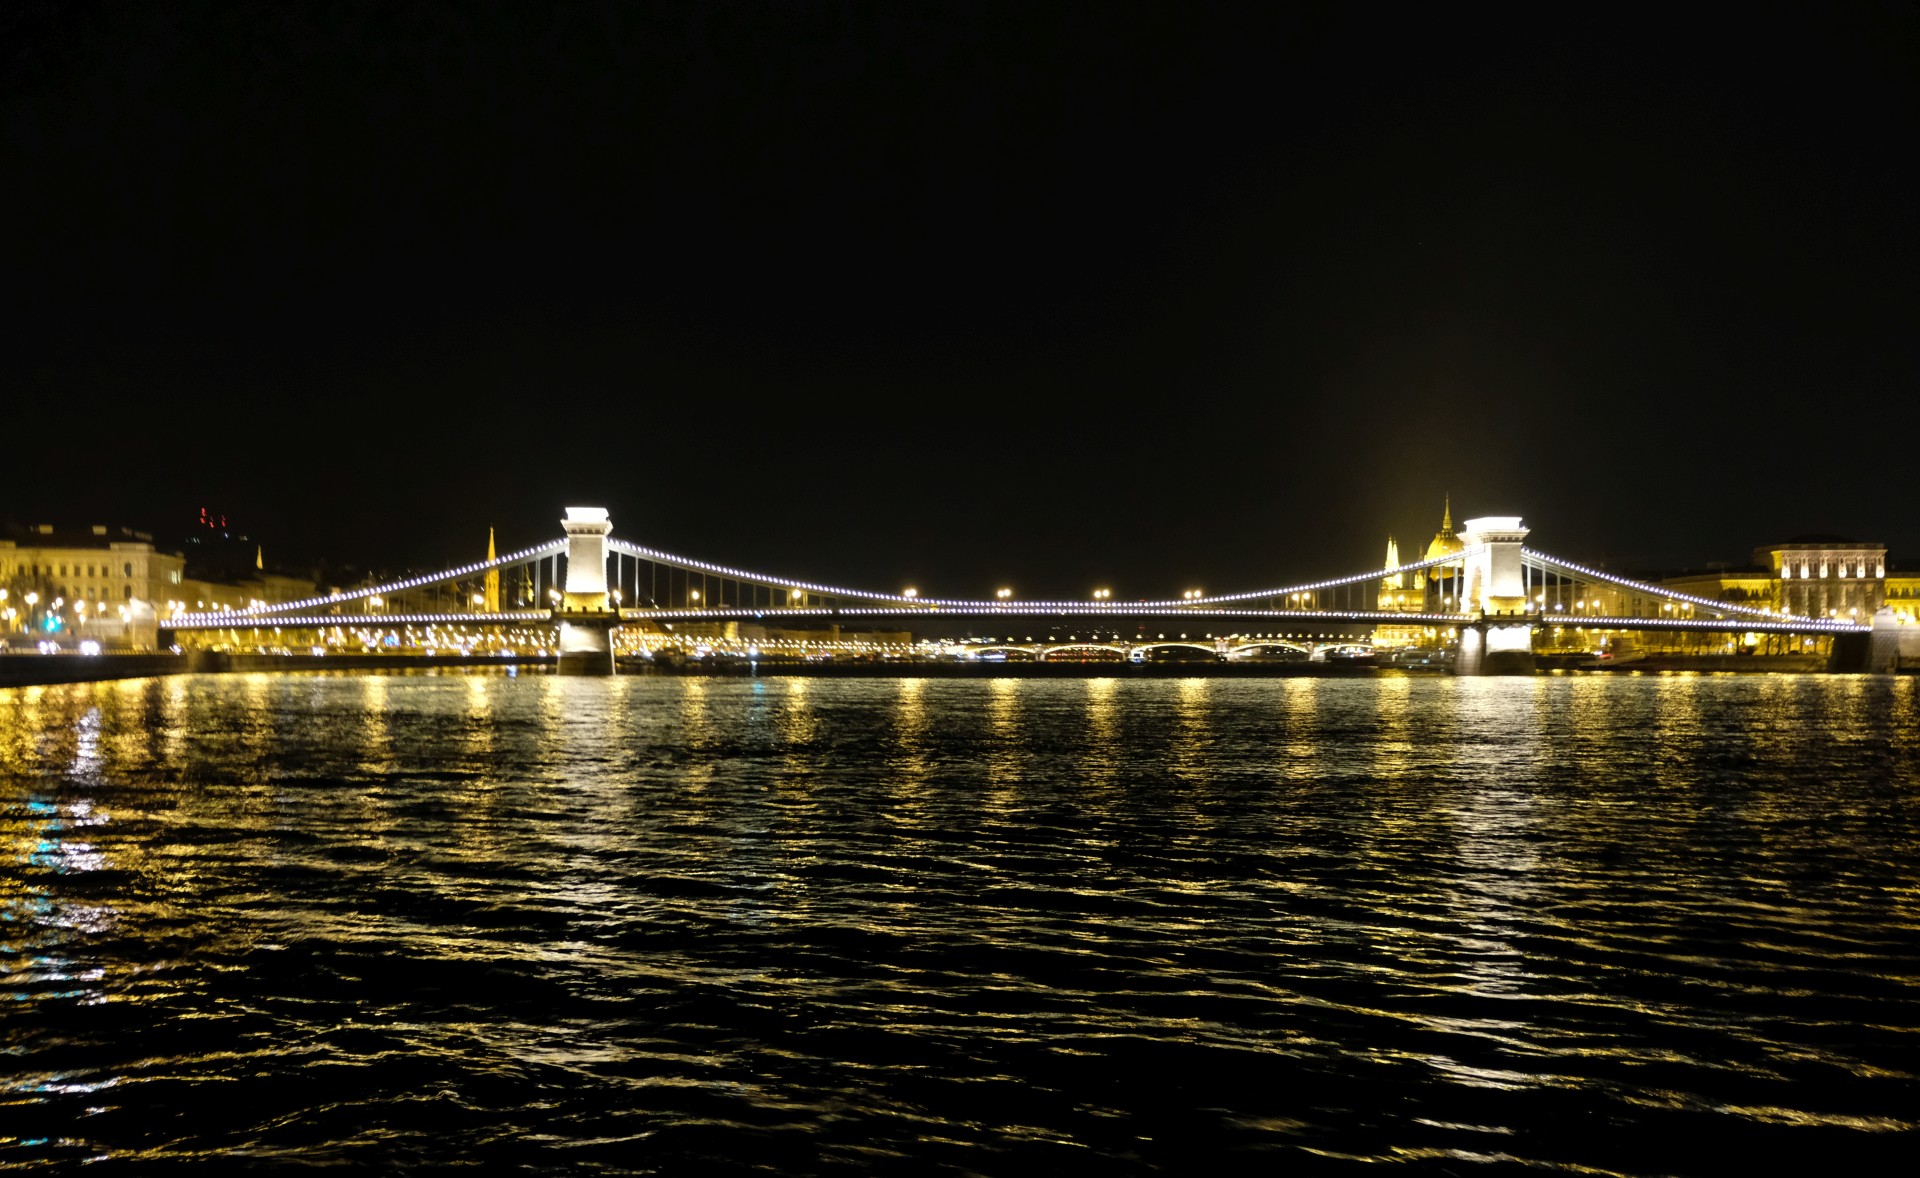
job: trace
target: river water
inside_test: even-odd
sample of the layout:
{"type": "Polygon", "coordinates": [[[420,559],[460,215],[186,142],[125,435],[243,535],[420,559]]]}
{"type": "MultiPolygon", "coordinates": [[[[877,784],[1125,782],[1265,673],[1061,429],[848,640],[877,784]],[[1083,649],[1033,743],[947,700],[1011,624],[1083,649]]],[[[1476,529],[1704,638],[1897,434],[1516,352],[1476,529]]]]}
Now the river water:
{"type": "Polygon", "coordinates": [[[1920,1141],[1920,680],[1821,675],[1711,675],[1075,680],[570,678],[484,674],[195,676],[0,691],[0,1013],[0,1167],[168,1173],[291,1170],[734,1175],[1882,1173],[1920,1141]]]}

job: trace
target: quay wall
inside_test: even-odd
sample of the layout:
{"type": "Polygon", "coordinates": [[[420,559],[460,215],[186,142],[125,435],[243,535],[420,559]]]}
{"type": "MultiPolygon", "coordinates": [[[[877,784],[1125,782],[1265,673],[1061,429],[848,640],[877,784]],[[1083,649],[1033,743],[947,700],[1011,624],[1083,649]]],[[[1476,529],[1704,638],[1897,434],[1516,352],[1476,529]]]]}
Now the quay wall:
{"type": "Polygon", "coordinates": [[[187,656],[169,653],[138,653],[87,655],[44,655],[22,654],[0,654],[0,687],[85,682],[151,677],[181,673],[190,669],[187,656]]]}
{"type": "MultiPolygon", "coordinates": [[[[1354,666],[1304,662],[1257,663],[1185,662],[1149,663],[1095,662],[1008,662],[711,660],[670,663],[624,657],[617,661],[618,674],[722,677],[757,676],[980,678],[1189,678],[1334,677],[1450,674],[1444,666],[1354,666]]],[[[334,672],[407,672],[484,667],[551,672],[556,656],[517,656],[390,654],[333,654],[322,656],[213,652],[107,654],[96,656],[0,654],[0,688],[141,678],[185,673],[334,672]]],[[[1812,656],[1659,655],[1611,666],[1580,665],[1543,658],[1535,673],[1601,674],[1714,673],[1822,673],[1827,669],[1823,658],[1812,656]]],[[[1902,658],[1899,673],[1920,674],[1920,658],[1902,658]]]]}

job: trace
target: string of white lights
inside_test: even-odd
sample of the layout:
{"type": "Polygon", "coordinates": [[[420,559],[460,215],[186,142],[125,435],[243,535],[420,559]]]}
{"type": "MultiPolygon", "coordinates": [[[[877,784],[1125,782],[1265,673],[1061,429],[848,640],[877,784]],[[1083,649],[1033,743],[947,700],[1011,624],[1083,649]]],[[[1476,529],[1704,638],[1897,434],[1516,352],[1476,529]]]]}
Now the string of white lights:
{"type": "Polygon", "coordinates": [[[177,630],[204,630],[319,627],[326,628],[382,629],[392,625],[453,623],[476,624],[548,623],[552,616],[546,611],[517,611],[496,613],[432,614],[274,615],[270,616],[249,612],[190,616],[167,623],[165,628],[177,630]]]}
{"type": "MultiPolygon", "coordinates": [[[[608,540],[611,552],[693,571],[795,591],[895,605],[858,610],[862,615],[900,617],[950,612],[1030,617],[1046,614],[1076,616],[1232,616],[1458,624],[1465,615],[1445,613],[1310,609],[1222,610],[1223,604],[1319,593],[1437,567],[1457,565],[1484,550],[1476,547],[1405,565],[1283,587],[1192,598],[1118,602],[1044,600],[1030,601],[930,598],[822,585],[686,558],[624,541],[608,540]]],[[[398,593],[565,552],[568,542],[562,539],[482,562],[387,584],[255,608],[206,611],[178,615],[165,623],[172,629],[231,628],[238,623],[292,625],[337,624],[343,616],[331,614],[324,624],[298,613],[302,610],[398,593]]],[[[1811,618],[1789,622],[1770,610],[1715,601],[1615,575],[1530,549],[1522,549],[1522,557],[1536,570],[1599,581],[1647,595],[1767,623],[1769,629],[1799,628],[1846,633],[1861,628],[1858,624],[1811,618]]],[[[623,619],[793,618],[833,616],[842,611],[828,608],[770,606],[762,608],[630,608],[620,611],[623,619]]],[[[543,610],[492,613],[377,615],[383,621],[522,621],[548,618],[543,610]]],[[[1712,628],[1710,619],[1606,619],[1616,625],[1670,628],[1712,628]]],[[[1581,623],[1597,627],[1602,619],[1584,616],[1581,623]]]]}
{"type": "Polygon", "coordinates": [[[1682,593],[1674,590],[1613,575],[1534,550],[1522,548],[1522,560],[1531,558],[1536,570],[1569,573],[1613,584],[1647,595],[1681,601],[1722,612],[1777,619],[1781,616],[1769,610],[1732,604],[1682,593]]]}
{"type": "Polygon", "coordinates": [[[347,591],[252,609],[239,609],[188,613],[169,620],[166,624],[174,629],[193,622],[219,618],[230,619],[235,615],[254,617],[274,616],[312,607],[386,595],[467,576],[512,564],[557,554],[565,550],[568,541],[561,539],[515,553],[437,573],[426,575],[384,585],[347,591]]]}
{"type": "MultiPolygon", "coordinates": [[[[983,615],[1031,618],[1050,616],[1203,618],[1210,617],[1265,617],[1360,621],[1427,622],[1437,624],[1458,624],[1468,619],[1461,614],[1287,609],[1215,609],[1170,602],[1110,605],[1074,602],[1017,602],[946,602],[939,615],[983,615]]],[[[827,617],[925,617],[937,611],[899,607],[837,608],[823,607],[711,608],[671,608],[622,609],[622,620],[734,620],[827,617]]]]}
{"type": "Polygon", "coordinates": [[[1729,619],[1668,619],[1625,616],[1621,617],[1575,615],[1532,615],[1540,619],[1535,624],[1557,628],[1594,629],[1656,629],[1785,633],[1842,633],[1871,632],[1871,625],[1820,618],[1783,618],[1776,614],[1766,620],[1751,618],[1729,619]]]}
{"type": "MultiPolygon", "coordinates": [[[[1212,602],[1249,600],[1284,597],[1294,593],[1307,593],[1377,581],[1403,573],[1423,571],[1438,566],[1459,564],[1469,557],[1480,553],[1484,548],[1475,546],[1445,556],[1397,566],[1390,570],[1382,569],[1344,576],[1313,583],[1281,588],[1219,595],[1208,595],[1203,599],[1212,602]]],[[[1143,603],[1148,605],[1161,604],[1180,604],[1175,601],[1143,603]]]]}
{"type": "MultiPolygon", "coordinates": [[[[867,600],[897,602],[917,607],[905,612],[926,612],[932,608],[976,610],[1006,610],[1008,602],[973,599],[932,598],[821,585],[694,560],[618,540],[608,540],[608,549],[639,559],[776,588],[867,600]]],[[[1158,599],[1093,607],[1101,612],[1122,612],[1164,608],[1193,613],[1197,601],[1226,602],[1281,598],[1291,594],[1316,592],[1379,580],[1401,573],[1422,571],[1436,566],[1457,564],[1482,549],[1468,548],[1449,555],[1399,566],[1391,570],[1376,570],[1282,588],[1212,595],[1194,599],[1158,599]]],[[[1024,603],[1027,609],[1065,611],[1087,606],[1086,602],[1041,600],[1024,603]]],[[[703,616],[724,616],[719,610],[696,611],[703,616]]]]}
{"type": "Polygon", "coordinates": [[[741,581],[749,581],[773,587],[843,597],[889,601],[912,602],[920,599],[902,594],[868,591],[829,586],[743,570],[666,553],[623,541],[609,539],[606,546],[612,551],[636,558],[741,581]]]}

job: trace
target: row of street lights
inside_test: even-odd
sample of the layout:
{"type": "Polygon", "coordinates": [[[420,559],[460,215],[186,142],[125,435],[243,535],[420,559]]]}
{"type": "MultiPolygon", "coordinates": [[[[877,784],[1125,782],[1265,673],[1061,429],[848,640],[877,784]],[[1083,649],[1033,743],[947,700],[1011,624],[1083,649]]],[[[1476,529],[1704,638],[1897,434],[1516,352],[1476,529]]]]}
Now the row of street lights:
{"type": "MultiPolygon", "coordinates": [[[[19,607],[14,604],[9,589],[0,588],[0,620],[8,632],[21,628],[31,630],[45,627],[48,619],[59,619],[63,611],[70,611],[74,628],[85,624],[91,611],[96,621],[105,621],[110,618],[108,602],[91,603],[83,599],[78,599],[69,604],[63,596],[57,596],[47,602],[44,609],[39,608],[42,598],[36,590],[21,594],[19,607]]],[[[129,605],[118,606],[121,622],[127,621],[131,615],[129,605]]],[[[61,629],[66,623],[57,620],[53,630],[61,629]]]]}

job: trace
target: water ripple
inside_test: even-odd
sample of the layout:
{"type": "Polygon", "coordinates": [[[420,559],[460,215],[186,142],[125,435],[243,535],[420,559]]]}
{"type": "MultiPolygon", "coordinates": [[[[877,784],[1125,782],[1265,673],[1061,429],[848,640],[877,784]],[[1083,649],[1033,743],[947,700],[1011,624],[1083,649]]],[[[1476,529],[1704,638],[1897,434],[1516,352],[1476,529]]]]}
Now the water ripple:
{"type": "Polygon", "coordinates": [[[1914,678],[1718,676],[1208,680],[741,680],[319,675],[199,677],[0,691],[0,1052],[0,1167],[427,1172],[474,1165],[529,1174],[945,1175],[1352,1172],[1658,1175],[1888,1170],[1920,1137],[1920,735],[1914,678]]]}

